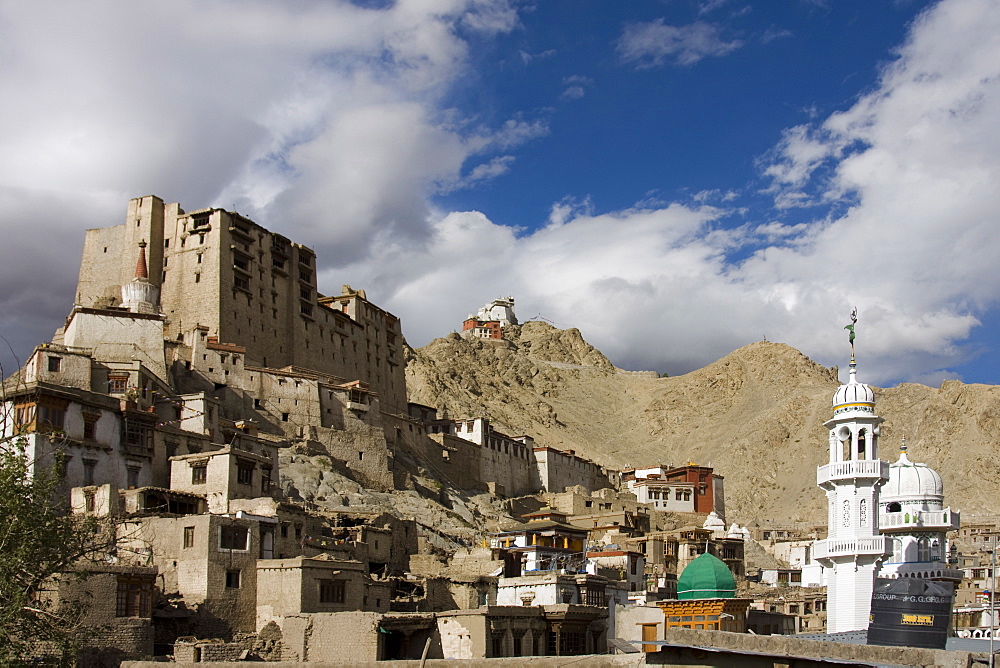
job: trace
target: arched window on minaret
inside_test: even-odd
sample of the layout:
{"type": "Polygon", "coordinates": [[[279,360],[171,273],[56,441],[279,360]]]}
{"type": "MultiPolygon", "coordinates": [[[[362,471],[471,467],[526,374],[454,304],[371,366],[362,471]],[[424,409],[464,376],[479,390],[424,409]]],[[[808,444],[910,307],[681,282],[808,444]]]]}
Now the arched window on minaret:
{"type": "Polygon", "coordinates": [[[850,501],[845,499],[842,505],[843,510],[842,511],[843,514],[842,521],[844,527],[851,527],[851,514],[850,501]]]}
{"type": "Polygon", "coordinates": [[[930,561],[929,542],[927,538],[923,537],[918,540],[917,561],[920,562],[926,562],[930,561]]]}
{"type": "Polygon", "coordinates": [[[842,452],[842,461],[848,461],[853,459],[853,454],[852,452],[850,431],[846,427],[842,427],[838,436],[840,440],[842,452]]]}
{"type": "Polygon", "coordinates": [[[858,459],[863,460],[868,459],[866,451],[867,447],[867,429],[860,429],[858,436],[858,459]]]}
{"type": "Polygon", "coordinates": [[[868,517],[867,500],[862,498],[859,503],[859,526],[863,527],[867,526],[868,517]]]}
{"type": "Polygon", "coordinates": [[[902,540],[899,538],[892,538],[892,561],[896,563],[900,563],[903,561],[902,544],[902,540]]]}

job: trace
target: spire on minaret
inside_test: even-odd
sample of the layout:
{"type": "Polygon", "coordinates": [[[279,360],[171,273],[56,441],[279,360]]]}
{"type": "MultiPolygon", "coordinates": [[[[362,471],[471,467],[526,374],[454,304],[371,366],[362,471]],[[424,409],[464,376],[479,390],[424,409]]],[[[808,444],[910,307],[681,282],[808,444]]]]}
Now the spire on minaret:
{"type": "Polygon", "coordinates": [[[908,461],[906,439],[904,435],[901,439],[901,442],[899,452],[899,458],[896,464],[907,465],[911,462],[908,461]]]}
{"type": "Polygon", "coordinates": [[[147,244],[144,239],[139,242],[139,254],[135,271],[135,278],[148,280],[149,276],[145,250],[147,244]]]}

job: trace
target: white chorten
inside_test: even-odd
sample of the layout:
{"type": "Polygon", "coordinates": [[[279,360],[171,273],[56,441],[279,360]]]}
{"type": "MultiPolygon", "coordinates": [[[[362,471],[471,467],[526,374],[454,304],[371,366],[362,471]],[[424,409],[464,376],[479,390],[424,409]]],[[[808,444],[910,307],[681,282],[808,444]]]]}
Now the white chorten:
{"type": "Polygon", "coordinates": [[[725,537],[727,533],[726,525],[723,519],[719,517],[716,511],[712,510],[706,518],[702,528],[713,532],[713,537],[718,538],[725,537]]]}
{"type": "Polygon", "coordinates": [[[152,284],[149,280],[145,249],[147,245],[145,241],[139,241],[139,252],[134,279],[128,283],[124,284],[121,289],[122,297],[122,306],[135,313],[158,314],[159,288],[152,284]]]}

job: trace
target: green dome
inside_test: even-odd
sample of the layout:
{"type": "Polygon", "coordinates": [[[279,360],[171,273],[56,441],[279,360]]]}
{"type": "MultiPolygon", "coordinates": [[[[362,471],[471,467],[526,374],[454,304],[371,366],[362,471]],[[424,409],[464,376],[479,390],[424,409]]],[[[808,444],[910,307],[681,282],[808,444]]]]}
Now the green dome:
{"type": "Polygon", "coordinates": [[[706,552],[694,559],[683,571],[677,581],[678,599],[682,600],[693,599],[722,598],[733,598],[735,594],[735,580],[731,572],[724,562],[712,555],[706,552]]]}

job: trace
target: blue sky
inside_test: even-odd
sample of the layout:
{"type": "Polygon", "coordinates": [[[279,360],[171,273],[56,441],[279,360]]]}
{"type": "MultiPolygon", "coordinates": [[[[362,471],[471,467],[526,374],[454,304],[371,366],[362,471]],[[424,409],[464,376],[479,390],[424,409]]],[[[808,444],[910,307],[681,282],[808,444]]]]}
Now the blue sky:
{"type": "Polygon", "coordinates": [[[847,365],[846,317],[858,306],[858,363],[869,382],[999,382],[1000,356],[995,340],[1000,292],[995,216],[1000,207],[1000,9],[997,0],[738,2],[734,0],[597,1],[435,0],[270,3],[256,0],[144,4],[113,2],[0,2],[0,94],[8,103],[0,111],[0,225],[6,227],[0,254],[0,332],[20,358],[51,334],[70,310],[84,229],[120,223],[129,197],[154,193],[185,208],[233,208],[319,252],[321,292],[337,292],[343,282],[366,289],[371,300],[401,316],[408,341],[417,347],[456,328],[466,314],[497,295],[514,295],[522,318],[541,316],[563,327],[574,327],[622,368],[685,373],[761,337],[788,343],[824,365],[847,365]]]}
{"type": "Polygon", "coordinates": [[[537,4],[520,14],[522,27],[493,40],[472,57],[475,69],[467,86],[460,86],[449,101],[495,123],[517,115],[545,119],[550,131],[545,141],[530,142],[518,151],[516,167],[501,182],[441,199],[443,207],[485,210],[496,223],[527,226],[526,218],[544,219],[554,200],[562,196],[589,197],[599,210],[626,209],[647,194],[671,200],[714,189],[735,189],[748,196],[760,185],[757,163],[787,128],[846,107],[875,82],[880,64],[893,58],[891,50],[904,37],[907,24],[924,3],[840,3],[836,10],[814,2],[744,4],[725,2],[712,9],[698,2],[580,2],[556,0],[537,4]],[[709,26],[721,47],[691,54],[698,61],[682,64],[680,55],[649,56],[625,61],[618,47],[627,27],[659,22],[683,27],[709,26]]]}

